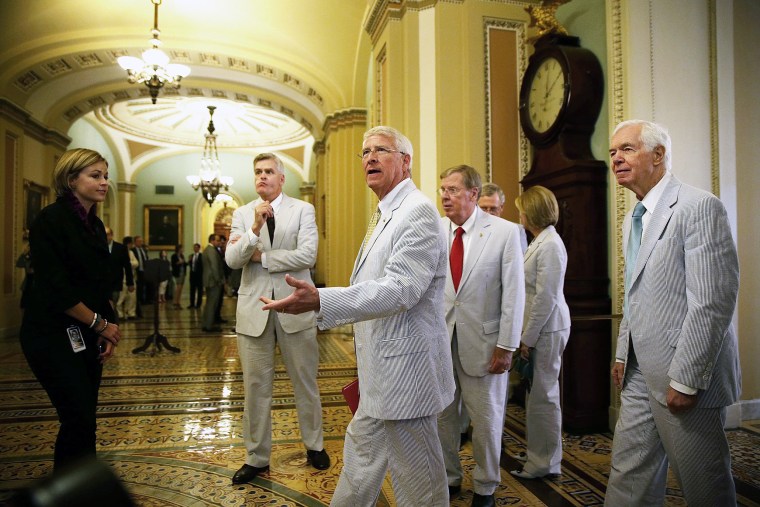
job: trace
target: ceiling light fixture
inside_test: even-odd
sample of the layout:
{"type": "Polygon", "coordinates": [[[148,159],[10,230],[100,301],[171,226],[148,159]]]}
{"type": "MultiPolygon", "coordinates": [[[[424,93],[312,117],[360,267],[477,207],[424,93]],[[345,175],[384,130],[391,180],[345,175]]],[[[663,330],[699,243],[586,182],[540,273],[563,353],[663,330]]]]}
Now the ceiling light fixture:
{"type": "Polygon", "coordinates": [[[152,38],[150,42],[153,47],[142,53],[142,59],[130,56],[122,56],[117,59],[118,64],[128,72],[128,82],[144,84],[148,87],[152,103],[155,105],[160,89],[167,84],[180,88],[180,80],[190,74],[190,69],[187,65],[169,63],[171,58],[158,47],[162,44],[159,39],[160,31],[158,27],[158,9],[161,4],[162,0],[150,0],[154,7],[154,25],[151,31],[152,38]]]}
{"type": "Polygon", "coordinates": [[[215,128],[213,122],[213,116],[216,106],[207,106],[209,111],[210,117],[208,128],[208,133],[205,134],[205,144],[199,174],[197,175],[189,175],[185,178],[192,186],[194,190],[201,189],[204,197],[211,207],[221,190],[228,190],[233,181],[231,177],[221,175],[220,164],[218,156],[216,141],[215,128]]]}

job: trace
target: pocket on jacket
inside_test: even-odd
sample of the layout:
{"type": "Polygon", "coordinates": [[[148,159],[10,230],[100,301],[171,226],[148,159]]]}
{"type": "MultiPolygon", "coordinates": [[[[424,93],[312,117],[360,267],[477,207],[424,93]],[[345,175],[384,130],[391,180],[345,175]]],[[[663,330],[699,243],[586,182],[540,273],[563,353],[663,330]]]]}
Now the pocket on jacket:
{"type": "Polygon", "coordinates": [[[500,323],[500,319],[497,319],[489,321],[483,323],[483,331],[485,335],[495,333],[499,331],[500,323]]]}
{"type": "Polygon", "coordinates": [[[414,353],[425,352],[428,350],[429,346],[427,339],[421,335],[416,336],[408,336],[395,339],[381,340],[379,344],[381,351],[383,357],[391,357],[405,355],[414,353]]]}

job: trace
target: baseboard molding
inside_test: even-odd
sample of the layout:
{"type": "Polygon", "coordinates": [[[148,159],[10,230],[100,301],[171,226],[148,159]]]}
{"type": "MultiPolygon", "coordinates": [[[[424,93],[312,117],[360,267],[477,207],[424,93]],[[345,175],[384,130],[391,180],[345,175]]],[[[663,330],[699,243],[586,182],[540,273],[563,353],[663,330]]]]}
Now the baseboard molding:
{"type": "Polygon", "coordinates": [[[741,400],[727,408],[726,421],[725,428],[736,428],[740,427],[743,421],[760,419],[760,399],[751,399],[749,400],[741,400]]]}
{"type": "Polygon", "coordinates": [[[760,399],[753,399],[749,400],[742,400],[738,403],[741,408],[741,420],[743,421],[760,419],[760,399]]]}

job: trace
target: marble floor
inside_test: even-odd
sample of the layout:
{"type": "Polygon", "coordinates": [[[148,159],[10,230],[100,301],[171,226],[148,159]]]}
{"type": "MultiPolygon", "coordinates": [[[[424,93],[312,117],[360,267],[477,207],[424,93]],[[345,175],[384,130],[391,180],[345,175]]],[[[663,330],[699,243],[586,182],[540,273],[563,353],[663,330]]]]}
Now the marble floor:
{"type": "MultiPolygon", "coordinates": [[[[235,298],[225,298],[223,316],[229,320],[221,333],[202,333],[198,310],[161,305],[159,331],[182,352],[131,353],[153,333],[152,307],[146,309],[147,318],[122,324],[124,338],[117,355],[105,368],[98,415],[98,457],[111,466],[138,506],[327,506],[340,471],[344,432],[351,415],[341,396],[341,388],[356,376],[351,338],[340,334],[319,334],[320,366],[318,381],[322,397],[325,447],[332,459],[332,467],[322,472],[308,466],[298,427],[292,390],[281,360],[276,372],[273,412],[274,445],[270,471],[246,485],[232,485],[229,478],[244,461],[241,427],[243,392],[234,331],[235,298]]],[[[5,505],[15,490],[29,486],[52,471],[51,455],[58,425],[52,405],[28,369],[15,337],[0,339],[0,505],[5,505]]],[[[562,476],[551,480],[520,481],[507,473],[519,464],[506,455],[525,449],[524,413],[521,408],[510,404],[504,432],[505,452],[502,456],[502,484],[496,493],[497,505],[542,506],[601,506],[609,469],[610,434],[566,435],[562,476]]],[[[751,421],[729,434],[740,505],[760,507],[760,421],[751,421]]],[[[466,475],[460,497],[451,501],[454,506],[469,506],[472,495],[470,473],[474,465],[469,442],[460,452],[466,475]]],[[[685,505],[674,479],[670,478],[666,506],[685,505]]],[[[395,506],[388,480],[376,505],[395,506]]]]}

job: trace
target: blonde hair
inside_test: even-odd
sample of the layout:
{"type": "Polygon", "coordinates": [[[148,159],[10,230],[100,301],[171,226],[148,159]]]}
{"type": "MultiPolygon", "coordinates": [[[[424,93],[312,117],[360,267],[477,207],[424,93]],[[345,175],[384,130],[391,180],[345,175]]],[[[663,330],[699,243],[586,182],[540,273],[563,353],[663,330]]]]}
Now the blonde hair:
{"type": "Polygon", "coordinates": [[[65,151],[57,163],[53,173],[53,184],[57,196],[62,196],[66,191],[71,191],[70,182],[77,177],[82,170],[94,164],[103,161],[108,168],[108,163],[101,154],[93,150],[82,148],[65,151]]]}
{"type": "Polygon", "coordinates": [[[542,186],[534,186],[527,189],[515,199],[515,204],[519,211],[525,214],[527,224],[530,228],[543,229],[550,225],[556,225],[559,217],[559,207],[555,195],[548,189],[542,186]]]}

